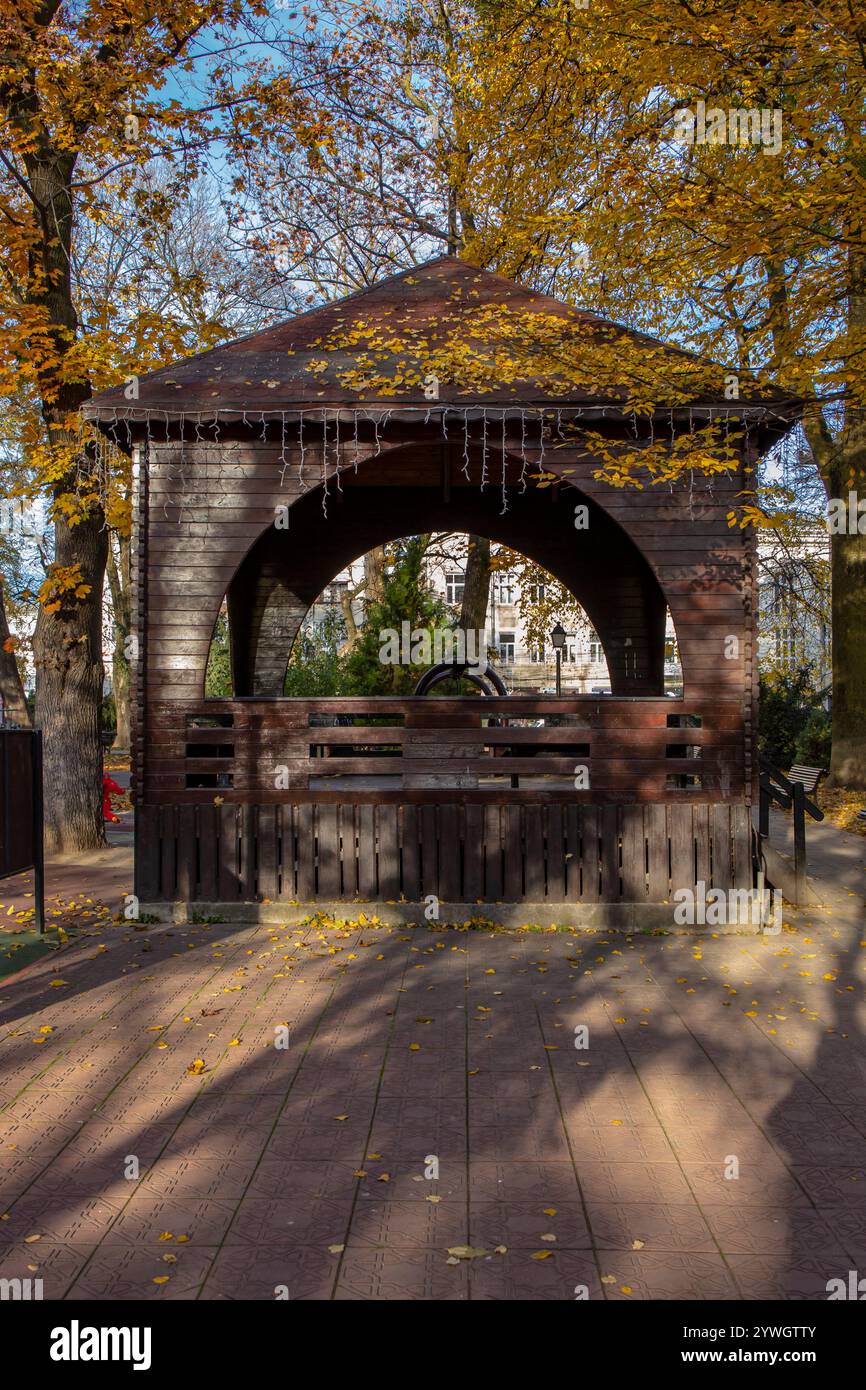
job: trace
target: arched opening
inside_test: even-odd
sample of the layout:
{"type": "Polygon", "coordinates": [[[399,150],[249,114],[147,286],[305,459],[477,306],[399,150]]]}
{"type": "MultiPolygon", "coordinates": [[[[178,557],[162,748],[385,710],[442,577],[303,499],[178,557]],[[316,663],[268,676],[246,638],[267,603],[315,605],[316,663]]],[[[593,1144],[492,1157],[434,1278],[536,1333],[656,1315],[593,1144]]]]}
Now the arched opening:
{"type": "Polygon", "coordinates": [[[670,608],[666,607],[665,618],[664,673],[664,684],[665,694],[678,698],[683,695],[683,670],[679,644],[670,608]]]}
{"type": "MultiPolygon", "coordinates": [[[[284,693],[287,659],[309,612],[335,579],[364,553],[417,534],[420,521],[427,534],[468,534],[482,537],[548,575],[569,594],[585,616],[595,658],[605,658],[606,680],[596,659],[597,678],[577,693],[659,696],[665,692],[666,599],[657,578],[638,546],[618,523],[591,498],[564,482],[545,489],[533,486],[511,497],[505,509],[498,488],[450,485],[432,450],[419,483],[409,487],[395,486],[375,459],[341,478],[341,489],[324,498],[321,488],[312,489],[289,508],[286,518],[267,528],[252,545],[229,586],[226,597],[231,672],[235,697],[278,697],[284,693]]],[[[550,693],[555,668],[552,647],[536,643],[537,691],[550,693]]],[[[565,677],[573,647],[566,648],[562,665],[565,677]]],[[[494,629],[493,637],[508,637],[512,628],[494,629]]]]}
{"type": "MultiPolygon", "coordinates": [[[[284,670],[280,694],[290,697],[415,693],[419,680],[431,666],[443,661],[495,671],[506,692],[532,695],[557,693],[557,664],[553,628],[562,629],[558,682],[562,695],[610,694],[610,669],[602,640],[577,598],[548,571],[509,547],[492,544],[480,562],[474,555],[475,539],[462,532],[435,533],[402,538],[351,560],[313,600],[292,635],[286,631],[272,661],[284,670]],[[466,582],[487,594],[479,627],[466,612],[466,582]],[[417,576],[411,574],[413,552],[421,552],[417,576]],[[376,617],[376,632],[370,632],[369,615],[376,617]]],[[[210,698],[233,697],[228,603],[222,604],[208,658],[205,693],[210,698]]],[[[478,693],[474,675],[456,676],[436,686],[438,696],[478,693]]]]}

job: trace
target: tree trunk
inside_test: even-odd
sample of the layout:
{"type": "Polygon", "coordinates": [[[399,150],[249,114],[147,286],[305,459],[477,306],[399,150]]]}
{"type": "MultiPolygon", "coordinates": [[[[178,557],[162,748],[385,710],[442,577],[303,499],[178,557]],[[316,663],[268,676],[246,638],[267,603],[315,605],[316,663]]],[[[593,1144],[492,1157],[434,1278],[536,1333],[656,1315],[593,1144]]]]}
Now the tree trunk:
{"type": "Polygon", "coordinates": [[[92,587],[85,599],[65,598],[57,612],[49,613],[44,605],[40,606],[34,640],[36,675],[36,725],[43,730],[45,829],[45,847],[50,853],[97,848],[105,843],[102,810],[102,785],[103,763],[100,722],[104,673],[102,654],[102,589],[108,537],[100,512],[72,525],[61,518],[55,522],[55,556],[57,566],[80,566],[82,581],[92,587]]]}
{"type": "Polygon", "coordinates": [[[831,535],[833,708],[830,785],[861,791],[866,790],[866,602],[866,533],[866,516],[859,516],[859,506],[866,504],[866,425],[862,413],[862,376],[856,365],[861,361],[863,336],[866,331],[866,255],[856,248],[862,247],[864,227],[860,218],[854,216],[850,230],[848,315],[850,336],[848,367],[853,363],[849,385],[851,404],[846,410],[843,445],[830,472],[831,495],[848,503],[854,495],[853,515],[848,507],[848,531],[831,535]]]}
{"type": "Polygon", "coordinates": [[[491,570],[491,544],[489,539],[471,535],[468,538],[467,560],[460,620],[460,627],[465,631],[476,630],[485,631],[489,597],[491,570]]]}
{"type": "MultiPolygon", "coordinates": [[[[866,790],[866,533],[831,535],[833,704],[832,713],[832,744],[829,785],[857,790],[866,790]]],[[[866,494],[866,479],[856,494],[862,499],[866,494]]]]}
{"type": "Polygon", "coordinates": [[[55,601],[40,604],[34,639],[36,682],[36,725],[43,730],[45,846],[50,853],[97,848],[105,843],[102,809],[102,774],[101,714],[104,673],[102,650],[102,595],[109,539],[95,478],[80,477],[79,468],[88,464],[74,420],[91,393],[89,382],[69,362],[69,354],[78,337],[78,320],[71,283],[73,210],[72,186],[77,156],[75,151],[53,147],[35,107],[35,87],[31,83],[21,95],[21,125],[32,134],[40,134],[25,157],[32,198],[39,214],[39,233],[29,250],[28,304],[43,318],[53,351],[46,353],[43,341],[33,344],[42,414],[51,448],[67,470],[52,485],[53,501],[60,504],[54,519],[55,555],[49,574],[77,573],[89,591],[77,598],[74,588],[54,594],[55,601]],[[67,513],[70,501],[76,503],[74,514],[67,513]]]}
{"type": "Polygon", "coordinates": [[[112,749],[114,753],[127,753],[130,749],[131,730],[130,715],[130,681],[129,664],[124,654],[122,646],[116,641],[112,654],[112,691],[114,699],[116,726],[112,749]]]}
{"type": "Polygon", "coordinates": [[[5,611],[4,590],[2,578],[0,578],[0,695],[2,695],[7,722],[26,728],[31,727],[32,723],[16,658],[14,652],[5,648],[5,643],[11,638],[5,611]]]}
{"type": "Polygon", "coordinates": [[[365,587],[366,603],[367,607],[374,603],[380,603],[384,600],[385,592],[385,554],[384,547],[378,546],[366,553],[364,557],[365,587]]]}
{"type": "Polygon", "coordinates": [[[127,642],[131,632],[131,590],[130,539],[121,535],[118,539],[118,555],[116,559],[110,542],[107,551],[107,573],[112,600],[114,623],[114,642],[112,654],[112,687],[115,707],[116,727],[113,750],[127,752],[130,748],[131,729],[130,712],[130,670],[127,652],[127,642]]]}
{"type": "Polygon", "coordinates": [[[346,630],[346,638],[340,649],[340,655],[345,656],[349,654],[358,642],[359,634],[352,607],[352,600],[353,596],[347,585],[340,590],[341,611],[346,630]]]}

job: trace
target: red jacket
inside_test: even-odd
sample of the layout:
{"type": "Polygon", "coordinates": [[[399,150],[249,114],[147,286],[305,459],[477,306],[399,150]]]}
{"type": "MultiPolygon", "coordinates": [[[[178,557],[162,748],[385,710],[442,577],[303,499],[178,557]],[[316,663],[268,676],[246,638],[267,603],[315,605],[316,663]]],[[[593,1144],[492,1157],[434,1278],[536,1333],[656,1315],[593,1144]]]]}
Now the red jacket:
{"type": "Polygon", "coordinates": [[[111,822],[117,822],[120,818],[114,814],[111,804],[110,797],[112,793],[117,794],[122,794],[124,789],[117,784],[108,774],[103,774],[102,784],[103,790],[103,818],[111,822]]]}

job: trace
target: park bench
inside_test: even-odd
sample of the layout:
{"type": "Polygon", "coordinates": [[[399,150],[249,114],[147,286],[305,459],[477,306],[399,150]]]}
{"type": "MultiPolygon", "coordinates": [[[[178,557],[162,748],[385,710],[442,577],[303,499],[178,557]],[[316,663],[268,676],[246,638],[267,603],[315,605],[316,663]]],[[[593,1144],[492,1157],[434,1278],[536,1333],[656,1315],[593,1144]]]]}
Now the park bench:
{"type": "Polygon", "coordinates": [[[787,776],[789,782],[797,782],[801,784],[808,795],[814,792],[826,769],[795,764],[790,769],[787,776]]]}

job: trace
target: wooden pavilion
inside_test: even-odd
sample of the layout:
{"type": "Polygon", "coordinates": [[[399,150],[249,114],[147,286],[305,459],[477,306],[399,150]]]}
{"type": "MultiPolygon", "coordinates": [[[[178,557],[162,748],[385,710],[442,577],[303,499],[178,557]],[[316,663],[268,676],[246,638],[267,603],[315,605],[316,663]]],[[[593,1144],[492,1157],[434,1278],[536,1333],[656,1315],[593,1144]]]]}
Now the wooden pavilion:
{"type": "Polygon", "coordinates": [[[364,291],[96,396],[85,409],[107,440],[132,451],[134,484],[136,892],[143,910],[190,909],[248,916],[364,900],[411,920],[434,895],[443,921],[476,913],[507,919],[635,925],[663,920],[672,891],[700,883],[724,888],[752,886],[756,694],[754,541],[727,518],[757,459],[798,417],[798,402],[753,382],[734,394],[697,359],[454,259],[443,257],[364,291]],[[282,696],[288,654],[308,607],[345,565],[375,545],[424,530],[464,531],[489,537],[535,560],[574,593],[600,636],[610,670],[611,696],[295,699],[282,696]],[[651,486],[688,435],[711,428],[731,441],[724,471],[694,471],[651,486]],[[205,670],[222,601],[229,613],[233,698],[205,699],[205,670]],[[670,609],[684,677],[681,699],[664,695],[664,632],[670,609]],[[646,487],[618,487],[610,461],[646,449],[646,487]],[[664,403],[638,406],[640,371],[670,384],[664,403]],[[575,791],[575,767],[587,767],[589,787],[575,791]]]}

